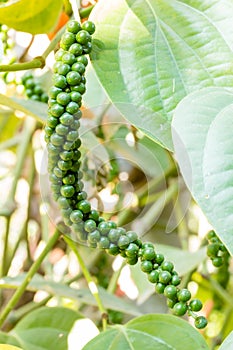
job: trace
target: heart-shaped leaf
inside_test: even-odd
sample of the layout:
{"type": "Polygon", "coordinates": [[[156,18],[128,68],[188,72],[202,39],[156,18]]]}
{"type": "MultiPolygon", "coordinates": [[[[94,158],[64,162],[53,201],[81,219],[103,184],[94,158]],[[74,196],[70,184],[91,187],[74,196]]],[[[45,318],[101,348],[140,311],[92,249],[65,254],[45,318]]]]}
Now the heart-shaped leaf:
{"type": "Polygon", "coordinates": [[[123,326],[118,326],[99,335],[88,343],[82,350],[98,350],[102,349],[107,350],[122,350],[124,349],[139,350],[145,349],[150,350],[156,349],[163,350],[172,350],[170,349],[182,350],[187,349],[191,350],[204,349],[202,350],[209,349],[202,335],[195,330],[190,324],[183,320],[171,315],[145,315],[134,319],[123,326]]]}
{"type": "Polygon", "coordinates": [[[70,309],[61,307],[43,307],[30,313],[23,318],[10,333],[10,334],[14,335],[19,342],[21,347],[25,350],[63,350],[68,349],[68,336],[72,329],[76,321],[82,318],[82,316],[76,312],[70,309]]]}
{"type": "Polygon", "coordinates": [[[225,89],[217,88],[208,88],[197,92],[193,93],[183,99],[177,107],[174,114],[172,133],[176,156],[183,176],[190,190],[220,238],[233,256],[233,179],[233,155],[232,138],[233,126],[232,122],[233,118],[233,93],[225,89]]]}
{"type": "Polygon", "coordinates": [[[49,0],[45,1],[29,0],[18,0],[16,1],[8,1],[7,3],[1,4],[0,9],[0,23],[6,24],[8,26],[17,30],[32,33],[30,34],[47,33],[55,26],[58,19],[59,14],[62,8],[62,0],[55,0],[57,1],[49,0]]]}
{"type": "Polygon", "coordinates": [[[233,54],[231,49],[233,45],[233,32],[231,24],[233,16],[233,7],[232,0],[186,0],[182,1],[168,0],[157,1],[153,0],[99,0],[92,12],[91,18],[96,24],[97,30],[94,36],[92,58],[94,68],[102,84],[112,101],[120,111],[131,123],[168,149],[172,149],[171,130],[171,122],[174,109],[180,100],[191,92],[207,86],[233,87],[233,54]]]}

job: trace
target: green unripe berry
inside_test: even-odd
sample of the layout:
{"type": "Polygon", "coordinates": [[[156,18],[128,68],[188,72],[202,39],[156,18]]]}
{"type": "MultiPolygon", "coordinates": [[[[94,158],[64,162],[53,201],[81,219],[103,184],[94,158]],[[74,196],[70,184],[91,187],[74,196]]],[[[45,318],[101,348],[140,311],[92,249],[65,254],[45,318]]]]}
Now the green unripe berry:
{"type": "Polygon", "coordinates": [[[132,257],[127,257],[126,260],[127,264],[132,265],[133,265],[137,264],[138,260],[138,257],[136,256],[132,257]]]}
{"type": "Polygon", "coordinates": [[[174,266],[172,262],[167,261],[163,261],[161,265],[162,270],[172,272],[174,268],[174,266]]]}
{"type": "Polygon", "coordinates": [[[85,231],[89,232],[93,232],[96,228],[96,224],[94,220],[90,219],[86,221],[84,225],[84,227],[85,231]]]}
{"type": "Polygon", "coordinates": [[[196,328],[198,329],[202,329],[206,327],[208,322],[207,323],[207,319],[203,316],[199,316],[195,319],[195,323],[194,323],[196,328]]]}
{"type": "Polygon", "coordinates": [[[207,235],[207,239],[210,240],[213,238],[217,237],[216,236],[215,232],[212,230],[208,232],[207,235]]]}
{"type": "Polygon", "coordinates": [[[34,88],[35,84],[35,82],[33,78],[29,79],[28,78],[25,82],[25,87],[29,89],[30,89],[34,88]]]}
{"type": "Polygon", "coordinates": [[[71,141],[74,142],[79,136],[79,132],[77,131],[72,130],[68,132],[67,137],[67,141],[71,141]]]}
{"type": "Polygon", "coordinates": [[[72,161],[68,160],[70,161],[59,160],[58,163],[58,167],[62,170],[66,171],[70,169],[72,165],[72,161]]]}
{"type": "Polygon", "coordinates": [[[89,218],[94,220],[97,221],[99,220],[99,215],[98,211],[93,209],[93,211],[92,209],[89,215],[89,218]]]}
{"type": "Polygon", "coordinates": [[[43,94],[42,92],[41,98],[41,102],[48,103],[48,98],[49,100],[48,94],[44,92],[43,94]]]}
{"type": "Polygon", "coordinates": [[[179,301],[188,302],[186,301],[190,300],[191,296],[191,294],[189,290],[185,288],[183,289],[181,289],[177,294],[178,299],[179,301]]]}
{"type": "Polygon", "coordinates": [[[71,185],[64,185],[62,186],[60,191],[62,196],[68,198],[72,197],[74,195],[75,191],[74,187],[71,185]]]}
{"type": "Polygon", "coordinates": [[[148,273],[152,271],[153,269],[153,263],[152,265],[151,261],[147,260],[143,261],[141,263],[141,270],[144,272],[148,273]]]}
{"type": "MultiPolygon", "coordinates": [[[[69,101],[70,103],[71,98],[70,94],[65,92],[62,92],[58,94],[56,98],[56,99],[59,104],[64,106],[68,105],[69,101]]],[[[63,110],[64,112],[64,109],[63,110]]]]}
{"type": "Polygon", "coordinates": [[[95,27],[94,23],[90,21],[87,21],[82,24],[82,29],[86,31],[90,34],[93,34],[95,31],[95,27]]]}
{"type": "Polygon", "coordinates": [[[190,307],[192,311],[197,312],[201,310],[203,305],[202,306],[202,302],[198,299],[193,299],[189,304],[190,307]]]}
{"type": "Polygon", "coordinates": [[[86,45],[87,43],[91,41],[91,36],[86,30],[82,30],[78,32],[76,36],[76,39],[78,43],[86,45]]]}
{"type": "Polygon", "coordinates": [[[99,223],[98,227],[102,235],[107,235],[109,231],[109,228],[107,222],[103,221],[104,222],[99,223]]]}
{"type": "Polygon", "coordinates": [[[138,236],[136,232],[132,231],[128,231],[126,234],[130,241],[131,242],[135,242],[138,238],[138,236]]]}
{"type": "Polygon", "coordinates": [[[125,249],[127,248],[130,242],[129,238],[126,236],[120,236],[118,241],[117,243],[119,248],[124,250],[125,249]]]}
{"type": "Polygon", "coordinates": [[[55,87],[57,87],[63,89],[66,87],[67,83],[66,79],[63,75],[55,74],[53,77],[53,79],[55,87]]]}
{"type": "Polygon", "coordinates": [[[164,284],[168,284],[170,281],[172,277],[169,271],[161,271],[159,275],[159,282],[163,283],[164,284]]]}
{"type": "Polygon", "coordinates": [[[62,62],[70,66],[76,62],[76,58],[75,55],[71,54],[73,53],[68,52],[64,53],[64,54],[62,58],[62,62]]]}
{"type": "Polygon", "coordinates": [[[69,126],[73,123],[74,119],[73,115],[69,114],[71,113],[66,112],[64,113],[60,116],[60,122],[64,125],[69,126]]]}
{"type": "MultiPolygon", "coordinates": [[[[57,134],[62,136],[67,135],[68,131],[69,133],[69,128],[66,126],[62,124],[58,124],[55,129],[55,130],[57,134]]],[[[63,158],[61,156],[62,160],[63,158]]],[[[64,160],[68,160],[66,159],[64,159],[64,160]]]]}
{"type": "MultiPolygon", "coordinates": [[[[133,257],[137,256],[139,248],[136,244],[132,243],[130,243],[126,249],[125,251],[127,256],[128,257],[133,257]]],[[[109,238],[109,233],[108,236],[109,238]]]]}
{"type": "Polygon", "coordinates": [[[52,86],[49,91],[49,96],[54,99],[56,99],[57,95],[61,92],[62,92],[62,89],[58,87],[54,86],[52,86]]]}
{"type": "Polygon", "coordinates": [[[76,56],[78,56],[82,55],[83,49],[82,45],[78,44],[79,43],[75,43],[71,45],[69,49],[69,52],[76,56]]]}
{"type": "Polygon", "coordinates": [[[38,95],[41,95],[43,92],[43,90],[41,86],[40,85],[36,85],[34,88],[34,93],[38,95]]]}
{"type": "Polygon", "coordinates": [[[53,171],[56,176],[60,178],[63,178],[65,176],[66,172],[62,171],[60,168],[56,167],[54,167],[53,171]]]}
{"type": "Polygon", "coordinates": [[[61,146],[64,142],[64,140],[62,136],[56,134],[53,134],[52,136],[51,134],[50,141],[54,146],[61,146]]]}
{"type": "MultiPolygon", "coordinates": [[[[82,191],[78,193],[76,198],[77,198],[78,201],[85,200],[87,197],[87,193],[84,191],[82,191]]],[[[90,215],[89,216],[90,218],[90,215]]]]}
{"type": "Polygon", "coordinates": [[[112,242],[117,242],[120,237],[120,233],[116,230],[118,229],[110,229],[109,234],[108,232],[108,237],[111,243],[112,242]]]}
{"type": "Polygon", "coordinates": [[[66,30],[72,33],[76,34],[81,30],[81,26],[77,21],[73,20],[72,20],[68,22],[66,28],[66,30]]]}
{"type": "Polygon", "coordinates": [[[45,126],[45,130],[44,128],[46,135],[51,136],[53,134],[54,130],[54,129],[48,126],[45,126]]]}
{"type": "Polygon", "coordinates": [[[179,285],[181,281],[180,277],[177,275],[173,275],[171,280],[171,284],[175,286],[179,285]]]}
{"type": "Polygon", "coordinates": [[[81,75],[84,74],[85,70],[85,66],[84,64],[80,62],[77,62],[73,64],[71,68],[72,70],[77,72],[81,75]]]}
{"type": "Polygon", "coordinates": [[[164,290],[164,294],[167,298],[172,299],[172,300],[177,298],[177,289],[176,287],[172,285],[167,285],[169,286],[166,286],[164,290]]]}
{"type": "Polygon", "coordinates": [[[65,32],[62,36],[61,43],[67,45],[71,46],[74,42],[75,44],[76,39],[75,35],[73,33],[69,32],[65,32]]]}
{"type": "Polygon", "coordinates": [[[83,63],[86,67],[88,63],[88,60],[86,56],[84,55],[77,57],[76,61],[79,62],[83,63]]]}
{"type": "Polygon", "coordinates": [[[79,94],[84,94],[86,90],[85,84],[81,83],[77,84],[79,85],[71,86],[71,90],[74,91],[81,93],[79,94]]]}
{"type": "Polygon", "coordinates": [[[87,213],[89,213],[91,209],[91,205],[90,205],[89,201],[85,200],[83,200],[79,202],[78,205],[77,204],[79,210],[86,214],[87,213]]]}
{"type": "MultiPolygon", "coordinates": [[[[77,112],[79,109],[79,105],[75,102],[72,101],[68,103],[66,107],[66,111],[71,114],[73,114],[77,113],[77,112]]],[[[80,124],[81,123],[78,123],[78,127],[80,124]]]]}
{"type": "Polygon", "coordinates": [[[60,150],[59,148],[55,146],[50,143],[48,145],[48,151],[49,151],[51,155],[58,155],[60,150]]]}
{"type": "Polygon", "coordinates": [[[108,249],[110,245],[110,242],[107,237],[103,236],[99,239],[101,240],[98,242],[98,248],[104,249],[108,249]]]}
{"type": "Polygon", "coordinates": [[[119,247],[115,244],[114,243],[110,243],[109,247],[107,251],[107,253],[114,256],[118,255],[120,251],[119,247]]]}
{"type": "Polygon", "coordinates": [[[88,238],[89,242],[94,243],[96,243],[100,241],[101,237],[100,232],[97,230],[96,230],[92,231],[92,232],[88,234],[88,238]]]}
{"type": "Polygon", "coordinates": [[[50,107],[49,111],[52,116],[59,117],[63,114],[64,110],[64,107],[61,105],[57,103],[58,104],[54,104],[50,107]]]}
{"type": "Polygon", "coordinates": [[[156,256],[154,249],[155,248],[149,247],[144,249],[142,254],[142,258],[146,260],[154,260],[156,256]]]}
{"type": "Polygon", "coordinates": [[[70,206],[69,201],[67,200],[68,199],[62,196],[60,196],[57,201],[59,207],[63,209],[68,209],[70,206]]]}
{"type": "Polygon", "coordinates": [[[68,175],[62,179],[63,184],[69,185],[73,185],[74,184],[76,180],[74,175],[72,174],[70,174],[68,175]]]}
{"type": "Polygon", "coordinates": [[[173,307],[173,313],[178,316],[182,316],[186,313],[188,308],[186,303],[181,301],[181,302],[176,303],[173,307]]]}
{"type": "Polygon", "coordinates": [[[71,99],[73,102],[80,103],[82,99],[82,95],[78,92],[74,91],[73,90],[70,94],[71,99]]]}
{"type": "Polygon", "coordinates": [[[223,258],[221,257],[216,257],[212,259],[212,263],[215,267],[219,267],[223,265],[223,258]]]}
{"type": "Polygon", "coordinates": [[[157,283],[159,280],[159,272],[156,270],[152,270],[148,275],[148,280],[152,283],[157,283]]]}
{"type": "Polygon", "coordinates": [[[91,52],[92,48],[92,43],[90,42],[86,43],[88,44],[83,45],[83,51],[85,54],[89,54],[91,52]]]}
{"type": "Polygon", "coordinates": [[[63,49],[59,49],[55,54],[55,60],[57,61],[61,61],[62,59],[63,53],[64,55],[64,50],[63,49]]]}
{"type": "Polygon", "coordinates": [[[79,210],[73,210],[70,216],[70,220],[74,223],[78,223],[82,222],[83,218],[83,213],[79,210]]]}
{"type": "Polygon", "coordinates": [[[217,256],[218,252],[220,248],[220,244],[218,243],[212,243],[213,244],[209,244],[207,247],[207,254],[209,257],[213,257],[217,256]]]}
{"type": "Polygon", "coordinates": [[[161,265],[164,260],[164,256],[161,254],[156,254],[156,259],[155,257],[156,263],[158,263],[160,266],[160,263],[161,265]]]}
{"type": "Polygon", "coordinates": [[[160,282],[158,282],[157,284],[156,282],[155,289],[158,294],[163,294],[164,290],[166,286],[166,285],[160,282]]]}
{"type": "Polygon", "coordinates": [[[70,85],[74,86],[80,83],[81,79],[81,75],[77,72],[73,71],[70,71],[66,76],[67,83],[70,85]]]}

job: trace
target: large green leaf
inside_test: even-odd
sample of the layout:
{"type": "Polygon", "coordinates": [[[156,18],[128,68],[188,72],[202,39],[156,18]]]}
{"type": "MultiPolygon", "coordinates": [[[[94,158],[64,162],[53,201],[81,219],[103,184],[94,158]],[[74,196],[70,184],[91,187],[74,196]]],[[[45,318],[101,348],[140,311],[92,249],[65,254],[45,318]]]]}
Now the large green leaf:
{"type": "Polygon", "coordinates": [[[219,350],[232,350],[233,346],[233,330],[229,335],[224,341],[220,347],[219,350]]]}
{"type": "Polygon", "coordinates": [[[19,342],[21,347],[25,350],[68,350],[68,336],[76,321],[83,317],[73,310],[61,307],[44,307],[30,313],[23,318],[10,333],[10,334],[14,335],[19,342]]]}
{"type": "Polygon", "coordinates": [[[201,334],[197,332],[194,328],[185,321],[174,316],[168,315],[151,315],[153,314],[139,317],[134,319],[123,326],[118,326],[99,335],[88,343],[82,350],[98,350],[102,349],[107,350],[143,350],[141,349],[152,350],[156,349],[159,350],[182,350],[186,349],[191,350],[209,349],[204,339],[201,334]]]}
{"type": "MultiPolygon", "coordinates": [[[[12,335],[8,333],[2,332],[0,331],[0,346],[2,343],[3,344],[9,344],[13,345],[18,346],[20,345],[17,339],[12,335]]],[[[1,347],[1,345],[0,348],[0,350],[2,350],[1,347]]]]}
{"type": "Polygon", "coordinates": [[[0,5],[0,23],[6,24],[8,26],[17,30],[32,33],[30,34],[47,33],[54,28],[57,22],[60,13],[62,8],[62,0],[55,0],[57,1],[49,0],[45,1],[37,0],[14,0],[0,5]]]}
{"type": "Polygon", "coordinates": [[[102,84],[110,98],[127,120],[167,148],[172,149],[171,130],[171,121],[174,109],[179,101],[190,92],[209,86],[233,87],[233,56],[232,52],[233,42],[233,34],[231,23],[233,16],[233,5],[232,0],[185,0],[181,1],[171,0],[107,0],[100,0],[92,11],[91,18],[96,24],[97,30],[94,36],[92,58],[94,68],[102,84]]]}
{"type": "Polygon", "coordinates": [[[228,248],[229,251],[233,256],[233,157],[232,136],[233,128],[232,124],[233,112],[233,94],[225,89],[217,88],[208,88],[197,92],[193,93],[182,100],[175,110],[173,124],[173,140],[177,159],[184,178],[188,186],[194,197],[204,212],[220,238],[228,248]]]}
{"type": "MultiPolygon", "coordinates": [[[[96,301],[92,294],[90,293],[89,289],[77,289],[73,288],[61,283],[57,283],[53,281],[45,280],[39,275],[35,275],[29,285],[27,290],[35,291],[42,290],[47,292],[52,295],[78,300],[83,303],[91,305],[96,305],[96,301]]],[[[103,288],[98,287],[100,297],[104,304],[105,308],[123,312],[132,315],[137,316],[142,314],[139,308],[132,302],[124,300],[123,299],[109,293],[103,288]]],[[[16,288],[20,285],[25,277],[25,273],[13,278],[9,277],[5,277],[1,278],[0,283],[0,288],[16,288]]]]}

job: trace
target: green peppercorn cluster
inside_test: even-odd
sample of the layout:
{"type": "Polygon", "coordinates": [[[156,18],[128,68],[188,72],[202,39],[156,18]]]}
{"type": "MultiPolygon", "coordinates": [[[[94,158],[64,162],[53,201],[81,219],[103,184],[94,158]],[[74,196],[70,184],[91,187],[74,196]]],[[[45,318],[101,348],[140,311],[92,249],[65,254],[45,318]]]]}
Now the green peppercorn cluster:
{"type": "Polygon", "coordinates": [[[128,264],[133,265],[140,261],[142,271],[147,274],[149,281],[155,285],[155,289],[158,293],[163,294],[168,298],[168,306],[173,309],[174,314],[181,316],[187,312],[195,318],[195,324],[197,328],[204,328],[207,323],[205,317],[194,314],[202,308],[201,300],[196,299],[190,301],[191,295],[188,289],[179,289],[180,279],[171,262],[165,260],[163,255],[156,252],[152,243],[142,243],[135,231],[126,231],[123,227],[118,227],[114,221],[105,221],[96,210],[91,210],[91,205],[87,198],[87,194],[83,189],[84,185],[82,179],[83,175],[80,169],[81,165],[79,148],[81,144],[78,131],[82,114],[80,110],[82,95],[85,91],[85,69],[88,62],[86,56],[90,52],[92,44],[91,34],[94,34],[95,27],[93,23],[88,21],[81,25],[75,21],[70,21],[66,27],[66,31],[62,37],[59,51],[55,55],[56,60],[53,79],[54,85],[49,92],[49,104],[47,124],[45,128],[45,139],[48,145],[48,167],[53,197],[57,202],[66,225],[70,226],[77,239],[82,242],[86,242],[90,247],[103,249],[109,254],[115,256],[119,254],[126,259],[128,264]]]}
{"type": "Polygon", "coordinates": [[[209,242],[209,243],[207,247],[207,254],[210,258],[212,262],[212,264],[216,267],[220,267],[224,265],[224,264],[228,264],[229,256],[229,254],[226,248],[216,235],[216,233],[212,230],[207,234],[207,238],[209,242]]]}
{"type": "Polygon", "coordinates": [[[24,75],[21,80],[23,85],[25,89],[25,93],[26,95],[29,99],[38,101],[46,103],[48,102],[48,95],[43,89],[39,82],[38,82],[30,71],[27,71],[24,75]]]}

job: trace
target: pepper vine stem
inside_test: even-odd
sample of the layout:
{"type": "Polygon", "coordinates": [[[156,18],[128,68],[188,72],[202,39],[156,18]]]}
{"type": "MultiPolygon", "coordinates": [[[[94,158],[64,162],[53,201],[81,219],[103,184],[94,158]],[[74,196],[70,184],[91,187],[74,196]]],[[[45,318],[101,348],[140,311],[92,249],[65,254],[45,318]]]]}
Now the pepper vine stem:
{"type": "Polygon", "coordinates": [[[36,57],[31,60],[32,61],[27,62],[10,64],[2,65],[0,65],[0,72],[15,71],[26,70],[40,68],[44,68],[46,59],[49,54],[53,51],[59,42],[65,30],[65,27],[62,27],[57,33],[41,56],[36,57]]]}
{"type": "Polygon", "coordinates": [[[26,70],[30,69],[43,68],[45,65],[45,61],[44,57],[40,56],[36,57],[30,61],[29,62],[17,63],[12,64],[0,65],[0,72],[15,71],[26,70]]]}
{"type": "Polygon", "coordinates": [[[103,331],[105,331],[107,327],[107,313],[105,308],[101,300],[97,286],[93,280],[78,250],[75,244],[72,240],[72,239],[67,236],[63,236],[63,237],[65,241],[69,246],[72,250],[76,256],[78,260],[84,276],[88,284],[89,289],[96,301],[99,309],[102,315],[102,319],[103,331]]]}
{"type": "Polygon", "coordinates": [[[13,309],[25,291],[29,283],[40,267],[42,262],[51,250],[59,238],[61,234],[59,230],[57,228],[54,233],[49,240],[44,249],[38,258],[32,265],[26,275],[22,283],[18,288],[4,309],[1,315],[0,316],[0,327],[2,326],[9,314],[13,309]]]}

